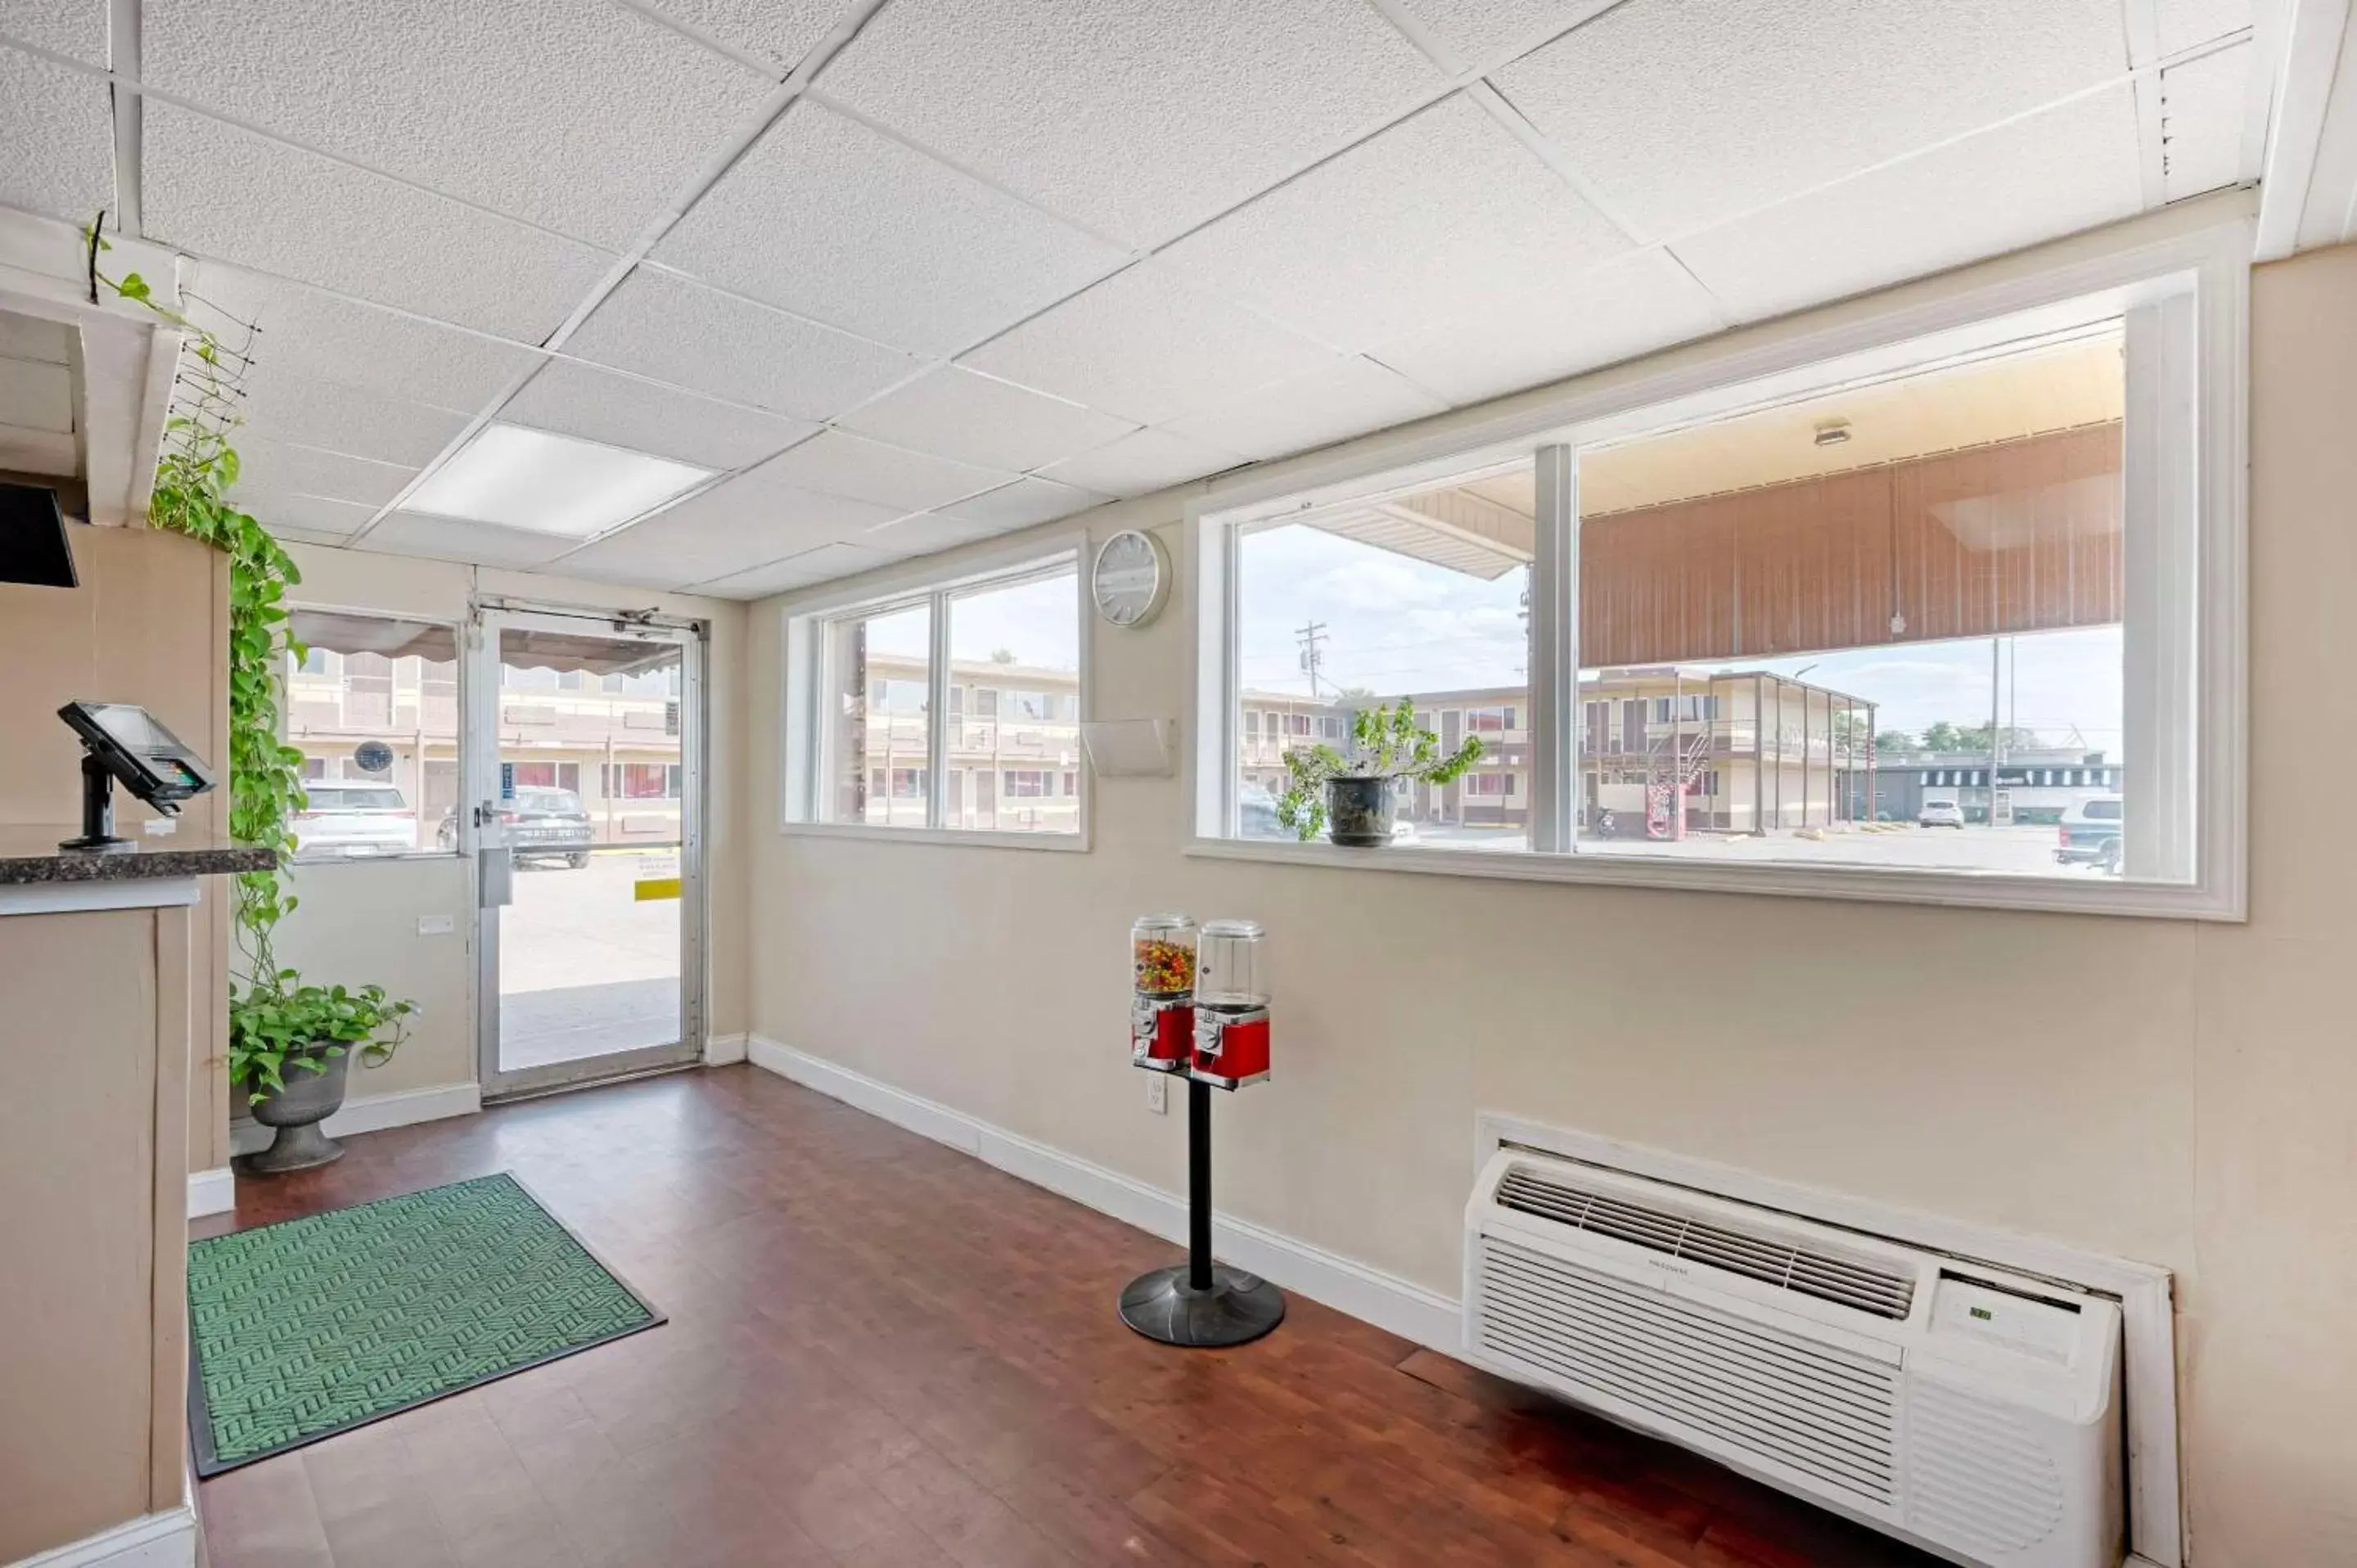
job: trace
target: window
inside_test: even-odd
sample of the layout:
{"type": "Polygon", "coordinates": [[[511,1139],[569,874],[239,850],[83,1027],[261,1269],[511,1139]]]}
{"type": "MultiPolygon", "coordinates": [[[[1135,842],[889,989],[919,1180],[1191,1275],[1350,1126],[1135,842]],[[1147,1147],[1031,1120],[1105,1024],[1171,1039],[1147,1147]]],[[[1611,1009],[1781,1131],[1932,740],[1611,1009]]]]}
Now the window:
{"type": "Polygon", "coordinates": [[[441,837],[457,807],[459,736],[457,639],[450,626],[398,618],[296,607],[290,612],[289,634],[306,648],[306,658],[285,666],[281,719],[285,742],[301,751],[310,799],[290,822],[297,861],[342,861],[455,853],[456,836],[441,837]]]}
{"type": "Polygon", "coordinates": [[[931,674],[931,607],[920,604],[872,615],[847,618],[829,623],[825,630],[826,727],[821,741],[826,774],[833,783],[828,820],[875,824],[923,826],[929,817],[925,800],[898,794],[891,783],[903,768],[929,768],[933,753],[928,703],[931,674]]]}
{"type": "MultiPolygon", "coordinates": [[[[1960,292],[1746,353],[1744,377],[1711,387],[1695,363],[1641,376],[1531,412],[1517,440],[1294,491],[1239,479],[1199,510],[1199,757],[1192,803],[1199,854],[1295,854],[1241,844],[1239,707],[1275,695],[1318,713],[1406,699],[1437,722],[1443,750],[1478,740],[1484,757],[1390,853],[1432,854],[1449,871],[1503,870],[1495,852],[1532,855],[1509,875],[2233,918],[2244,908],[2238,645],[2240,545],[2240,321],[2247,269],[2230,235],[2189,238],[2156,274],[2153,247],[2074,268],[2069,288],[2017,278],[1984,290],[2017,314],[1975,317],[1960,292]],[[2052,822],[2096,789],[2116,790],[2122,853],[2097,864],[2057,862],[2052,822]],[[1963,807],[1966,831],[1918,829],[1915,811],[1928,797],[1963,807]],[[1840,357],[1810,362],[1803,343],[1841,343],[1840,357]]],[[[1319,844],[1301,853],[1366,864],[1319,844]]]]}
{"type": "Polygon", "coordinates": [[[1076,549],[899,596],[877,606],[808,613],[788,622],[790,679],[809,682],[808,712],[789,714],[789,733],[813,736],[801,776],[789,772],[786,821],[998,835],[1076,846],[1083,833],[1083,789],[1081,749],[1082,606],[1076,549]]]}

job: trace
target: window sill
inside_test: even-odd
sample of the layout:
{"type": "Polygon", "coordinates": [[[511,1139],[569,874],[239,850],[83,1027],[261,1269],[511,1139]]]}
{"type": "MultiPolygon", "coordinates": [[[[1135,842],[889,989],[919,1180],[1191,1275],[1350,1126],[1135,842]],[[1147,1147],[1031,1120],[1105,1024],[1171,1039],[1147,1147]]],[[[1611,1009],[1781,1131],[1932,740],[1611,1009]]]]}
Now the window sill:
{"type": "Polygon", "coordinates": [[[922,844],[1071,853],[1085,853],[1089,848],[1087,830],[1071,832],[1032,832],[893,826],[860,823],[811,822],[787,821],[778,825],[781,835],[922,844]]]}
{"type": "Polygon", "coordinates": [[[1189,857],[1492,879],[2139,918],[2242,922],[2248,918],[2241,899],[2195,886],[2109,882],[1999,874],[1887,870],[1867,867],[1803,866],[1668,859],[1595,853],[1564,854],[1411,847],[1353,849],[1329,843],[1196,837],[1185,850],[1189,857]]]}

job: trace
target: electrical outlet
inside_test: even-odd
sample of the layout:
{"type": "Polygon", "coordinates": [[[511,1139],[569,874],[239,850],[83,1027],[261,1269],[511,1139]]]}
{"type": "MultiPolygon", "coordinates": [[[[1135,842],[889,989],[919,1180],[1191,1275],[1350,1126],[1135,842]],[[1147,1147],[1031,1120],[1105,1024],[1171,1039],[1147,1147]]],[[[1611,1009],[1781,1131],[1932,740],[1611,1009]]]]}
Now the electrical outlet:
{"type": "Polygon", "coordinates": [[[1148,1110],[1155,1114],[1163,1114],[1167,1112],[1168,1103],[1168,1075],[1157,1072],[1148,1074],[1146,1079],[1146,1102],[1148,1110]]]}
{"type": "Polygon", "coordinates": [[[455,931],[455,918],[448,915],[420,916],[417,920],[417,933],[421,936],[449,935],[455,931]]]}

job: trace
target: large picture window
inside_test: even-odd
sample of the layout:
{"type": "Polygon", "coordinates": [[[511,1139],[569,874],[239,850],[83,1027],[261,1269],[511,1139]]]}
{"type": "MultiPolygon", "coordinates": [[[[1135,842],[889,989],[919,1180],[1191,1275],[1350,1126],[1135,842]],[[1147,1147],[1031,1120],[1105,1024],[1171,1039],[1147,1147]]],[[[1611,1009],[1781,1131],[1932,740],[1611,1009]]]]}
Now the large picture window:
{"type": "Polygon", "coordinates": [[[789,682],[811,694],[808,709],[790,728],[813,744],[789,757],[787,823],[820,827],[909,830],[913,833],[1068,846],[1084,839],[1081,737],[1083,618],[1077,549],[1061,549],[1048,556],[839,608],[789,618],[789,682]]]}
{"type": "Polygon", "coordinates": [[[1203,505],[1197,521],[1203,628],[1195,822],[1197,849],[1482,874],[2214,916],[2241,911],[2239,754],[2240,271],[2193,245],[2180,270],[2038,297],[1975,317],[1960,304],[1855,329],[1838,354],[1749,358],[1743,377],[1665,372],[1518,439],[1300,491],[1203,505]],[[1341,736],[1366,708],[1408,703],[1445,753],[1478,740],[1481,755],[1460,778],[1397,788],[1390,847],[1368,852],[1300,842],[1277,821],[1289,752],[1341,736]]]}

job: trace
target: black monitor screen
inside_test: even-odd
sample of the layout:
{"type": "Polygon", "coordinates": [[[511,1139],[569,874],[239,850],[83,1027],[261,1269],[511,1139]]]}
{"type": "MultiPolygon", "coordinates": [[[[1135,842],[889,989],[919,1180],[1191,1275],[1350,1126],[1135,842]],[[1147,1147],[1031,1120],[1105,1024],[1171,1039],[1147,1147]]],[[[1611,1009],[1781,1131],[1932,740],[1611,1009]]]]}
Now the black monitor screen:
{"type": "Polygon", "coordinates": [[[172,734],[138,705],[124,703],[93,703],[85,705],[90,718],[107,736],[126,750],[142,756],[158,752],[177,752],[185,749],[172,734]]]}
{"type": "Polygon", "coordinates": [[[75,569],[55,490],[43,487],[0,483],[0,582],[70,588],[78,585],[75,569]]]}

